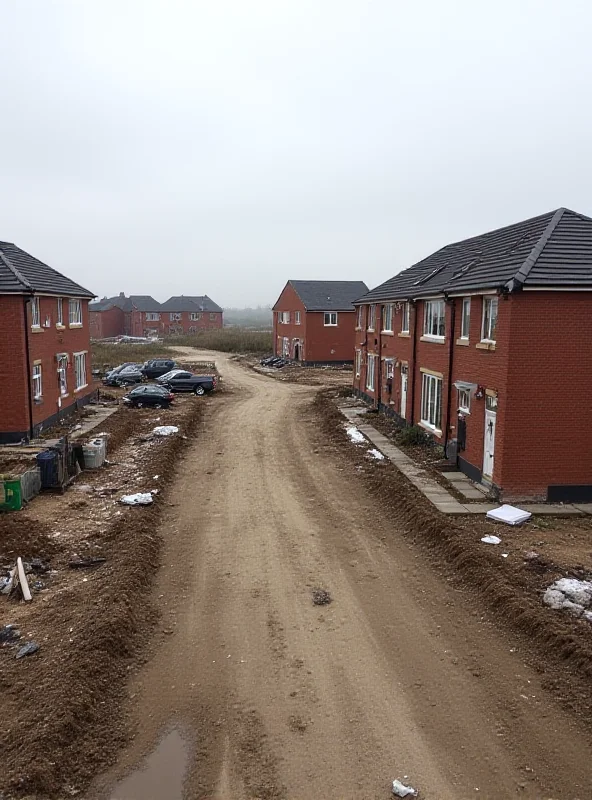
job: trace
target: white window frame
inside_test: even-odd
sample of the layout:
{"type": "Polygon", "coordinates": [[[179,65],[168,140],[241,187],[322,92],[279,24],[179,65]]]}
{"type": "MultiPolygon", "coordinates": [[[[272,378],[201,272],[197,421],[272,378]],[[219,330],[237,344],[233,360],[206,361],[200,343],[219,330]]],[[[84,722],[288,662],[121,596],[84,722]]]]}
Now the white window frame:
{"type": "Polygon", "coordinates": [[[361,369],[362,355],[361,350],[355,348],[355,357],[354,362],[355,376],[359,378],[361,373],[361,369]]]}
{"type": "Polygon", "coordinates": [[[363,313],[363,307],[364,306],[360,305],[356,307],[356,329],[361,329],[362,327],[363,313]]]}
{"type": "Polygon", "coordinates": [[[177,322],[182,320],[182,316],[181,312],[169,312],[169,321],[173,322],[177,322]]]}
{"type": "Polygon", "coordinates": [[[394,311],[393,304],[386,304],[383,308],[383,319],[382,332],[389,333],[393,333],[393,321],[394,311]]]}
{"type": "Polygon", "coordinates": [[[438,341],[444,341],[445,337],[446,313],[445,301],[442,298],[437,300],[430,300],[424,301],[424,317],[423,336],[438,341]],[[434,327],[438,333],[433,333],[434,327]]]}
{"type": "Polygon", "coordinates": [[[279,324],[289,324],[290,322],[290,312],[288,311],[282,311],[278,312],[278,320],[279,324]]]}
{"type": "Polygon", "coordinates": [[[32,383],[34,400],[36,401],[41,400],[43,396],[42,375],[42,368],[41,364],[37,364],[33,366],[32,375],[32,383]]]}
{"type": "Polygon", "coordinates": [[[375,365],[375,359],[378,357],[374,354],[368,354],[367,360],[366,383],[366,388],[370,391],[375,391],[375,374],[376,370],[375,365]]]}
{"type": "Polygon", "coordinates": [[[193,321],[198,321],[202,319],[202,312],[191,312],[190,315],[190,320],[193,321]]]}
{"type": "Polygon", "coordinates": [[[41,328],[40,317],[40,308],[39,297],[33,297],[31,300],[31,328],[41,328]]]}
{"type": "Polygon", "coordinates": [[[68,396],[67,379],[67,371],[69,360],[67,354],[59,354],[57,357],[57,364],[58,384],[60,391],[60,397],[68,396]]]}
{"type": "Polygon", "coordinates": [[[401,333],[409,333],[410,329],[409,327],[410,319],[410,305],[408,301],[403,304],[402,314],[401,333]]]}
{"type": "Polygon", "coordinates": [[[210,321],[215,321],[217,316],[217,313],[215,312],[210,312],[209,317],[210,321]]]}
{"type": "Polygon", "coordinates": [[[74,360],[75,388],[75,392],[84,388],[88,385],[87,380],[87,366],[86,361],[87,351],[82,351],[73,354],[74,360]],[[79,383],[82,377],[83,383],[79,383]]]}
{"type": "Polygon", "coordinates": [[[337,312],[324,312],[324,327],[334,327],[338,325],[338,316],[337,312]]]}
{"type": "Polygon", "coordinates": [[[434,432],[441,434],[442,430],[442,393],[443,379],[430,373],[422,372],[421,422],[423,426],[434,432]]]}
{"type": "Polygon", "coordinates": [[[160,313],[156,312],[146,312],[145,319],[145,321],[156,321],[160,320],[160,313]]]}
{"type": "Polygon", "coordinates": [[[395,360],[394,358],[384,358],[385,370],[385,380],[394,380],[394,376],[395,360]]]}
{"type": "Polygon", "coordinates": [[[461,327],[460,338],[469,341],[470,325],[471,298],[465,296],[462,300],[461,313],[461,327]],[[466,314],[465,309],[467,309],[466,314]]]}
{"type": "Polygon", "coordinates": [[[69,298],[69,326],[71,327],[82,326],[82,301],[78,298],[69,298]]]}
{"type": "Polygon", "coordinates": [[[377,305],[373,304],[368,307],[369,308],[368,315],[368,322],[367,331],[375,331],[376,321],[376,306],[377,305]]]}
{"type": "Polygon", "coordinates": [[[466,388],[458,388],[458,411],[464,414],[470,414],[470,389],[466,388]]]}
{"type": "Polygon", "coordinates": [[[301,323],[301,312],[299,311],[295,311],[295,323],[296,325],[300,325],[301,323]]]}
{"type": "Polygon", "coordinates": [[[57,315],[56,326],[64,326],[63,319],[63,298],[59,297],[57,299],[57,315]]]}
{"type": "Polygon", "coordinates": [[[483,301],[481,332],[481,342],[492,343],[496,343],[496,334],[498,311],[498,296],[489,297],[484,295],[483,301]],[[494,310],[494,315],[491,311],[494,310]]]}

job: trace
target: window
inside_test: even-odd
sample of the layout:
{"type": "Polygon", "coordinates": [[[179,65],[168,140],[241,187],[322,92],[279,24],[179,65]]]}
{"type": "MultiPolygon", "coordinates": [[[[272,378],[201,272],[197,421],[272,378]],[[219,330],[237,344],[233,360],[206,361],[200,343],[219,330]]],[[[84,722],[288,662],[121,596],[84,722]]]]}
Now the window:
{"type": "Polygon", "coordinates": [[[76,390],[83,388],[87,385],[86,368],[86,352],[74,353],[74,362],[75,382],[76,390]]]}
{"type": "Polygon", "coordinates": [[[402,313],[402,318],[401,333],[409,333],[410,306],[407,301],[403,306],[402,313]]]}
{"type": "Polygon", "coordinates": [[[355,350],[355,364],[354,362],[355,369],[355,373],[356,377],[359,377],[361,372],[361,355],[362,355],[360,350],[355,350]]]}
{"type": "Polygon", "coordinates": [[[68,358],[67,354],[58,354],[57,359],[57,364],[58,382],[61,396],[64,396],[68,394],[67,383],[67,376],[68,358]]]}
{"type": "Polygon", "coordinates": [[[40,328],[40,317],[39,298],[34,296],[31,301],[31,327],[36,328],[40,328]]]}
{"type": "Polygon", "coordinates": [[[324,312],[324,326],[337,326],[338,316],[336,312],[324,312]]]}
{"type": "Polygon", "coordinates": [[[466,297],[467,298],[463,298],[462,305],[461,330],[461,338],[469,340],[470,318],[470,308],[471,302],[470,298],[466,297]]]}
{"type": "Polygon", "coordinates": [[[156,321],[160,320],[160,313],[154,312],[147,312],[146,315],[146,321],[156,321]]]}
{"type": "Polygon", "coordinates": [[[441,430],[442,381],[442,379],[434,375],[422,373],[422,393],[421,416],[421,422],[426,426],[434,430],[441,430]]]}
{"type": "Polygon", "coordinates": [[[217,313],[213,312],[209,314],[209,317],[211,321],[215,321],[216,319],[216,314],[217,313]]]}
{"type": "Polygon", "coordinates": [[[370,305],[368,315],[368,330],[375,331],[376,315],[376,305],[370,305]]]}
{"type": "Polygon", "coordinates": [[[376,356],[369,353],[368,358],[367,366],[366,385],[367,389],[374,392],[375,380],[375,364],[376,356]]]}
{"type": "Polygon", "coordinates": [[[362,328],[363,312],[363,306],[359,305],[361,306],[357,306],[356,313],[356,328],[360,329],[362,328]]]}
{"type": "Polygon", "coordinates": [[[77,325],[82,325],[82,307],[80,299],[69,299],[69,322],[70,326],[77,325]]]}
{"type": "Polygon", "coordinates": [[[181,319],[181,313],[170,313],[169,315],[170,321],[180,321],[181,319]]]}
{"type": "Polygon", "coordinates": [[[63,298],[57,298],[57,316],[56,325],[63,325],[63,298]]]}
{"type": "Polygon", "coordinates": [[[290,313],[289,311],[286,311],[282,312],[278,312],[278,322],[281,324],[289,324],[290,322],[290,313]]]}
{"type": "Polygon", "coordinates": [[[384,306],[383,315],[383,324],[382,328],[384,332],[393,332],[393,307],[392,303],[384,306]]]}
{"type": "Polygon", "coordinates": [[[483,302],[483,308],[482,331],[481,337],[482,341],[492,342],[496,342],[496,332],[498,308],[498,297],[484,297],[483,302]]]}
{"type": "Polygon", "coordinates": [[[192,312],[190,315],[190,319],[193,321],[201,320],[202,318],[202,313],[200,312],[192,312]]]}
{"type": "Polygon", "coordinates": [[[300,325],[301,323],[301,313],[300,311],[296,311],[295,314],[295,324],[300,325]]]}
{"type": "Polygon", "coordinates": [[[458,388],[458,411],[459,411],[465,414],[470,414],[470,390],[466,388],[458,388]]]}
{"type": "Polygon", "coordinates": [[[393,379],[394,375],[394,359],[385,359],[385,377],[387,381],[393,379]]]}
{"type": "Polygon", "coordinates": [[[41,365],[34,365],[32,377],[33,377],[33,394],[35,400],[40,400],[42,397],[42,370],[41,365]]]}
{"type": "Polygon", "coordinates": [[[444,339],[445,333],[445,305],[443,300],[425,301],[424,326],[424,336],[444,339]]]}

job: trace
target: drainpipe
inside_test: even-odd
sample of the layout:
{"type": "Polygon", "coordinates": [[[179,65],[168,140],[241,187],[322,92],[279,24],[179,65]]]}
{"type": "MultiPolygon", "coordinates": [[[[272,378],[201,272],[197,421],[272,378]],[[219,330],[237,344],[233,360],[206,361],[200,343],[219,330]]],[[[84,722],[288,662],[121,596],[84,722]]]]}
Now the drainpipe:
{"type": "Polygon", "coordinates": [[[33,430],[34,426],[33,419],[33,408],[32,397],[33,393],[32,386],[32,381],[30,357],[29,338],[29,328],[27,310],[27,305],[28,299],[26,296],[23,303],[24,317],[25,335],[26,357],[27,381],[28,402],[29,416],[29,439],[33,439],[33,430]]]}
{"type": "Polygon", "coordinates": [[[416,361],[417,339],[417,320],[418,316],[417,311],[417,305],[416,301],[410,301],[410,311],[413,307],[414,318],[413,333],[412,356],[411,392],[411,407],[410,424],[415,425],[415,396],[416,374],[416,361]]]}
{"type": "Polygon", "coordinates": [[[450,336],[448,374],[447,398],[446,417],[446,426],[444,442],[444,449],[446,450],[449,439],[450,419],[452,396],[452,379],[454,352],[455,319],[456,307],[456,302],[455,298],[450,299],[446,298],[451,307],[450,336]]]}
{"type": "Polygon", "coordinates": [[[377,305],[376,324],[378,326],[376,331],[378,344],[377,347],[378,351],[378,355],[377,357],[378,361],[375,391],[374,409],[378,412],[380,404],[381,392],[382,360],[381,361],[382,338],[381,332],[382,328],[382,312],[383,306],[377,305]]]}

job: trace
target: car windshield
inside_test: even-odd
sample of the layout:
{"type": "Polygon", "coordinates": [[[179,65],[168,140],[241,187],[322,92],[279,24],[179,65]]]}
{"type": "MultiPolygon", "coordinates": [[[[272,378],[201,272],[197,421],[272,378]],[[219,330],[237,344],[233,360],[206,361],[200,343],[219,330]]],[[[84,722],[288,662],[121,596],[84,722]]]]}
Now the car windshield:
{"type": "Polygon", "coordinates": [[[170,371],[161,376],[161,378],[170,378],[183,372],[183,370],[178,369],[174,369],[170,371]]]}
{"type": "Polygon", "coordinates": [[[167,390],[162,387],[156,386],[149,386],[151,387],[146,387],[146,393],[163,394],[168,394],[167,390]]]}
{"type": "Polygon", "coordinates": [[[118,372],[123,373],[137,372],[138,370],[137,366],[133,365],[131,365],[121,369],[121,370],[118,372]]]}

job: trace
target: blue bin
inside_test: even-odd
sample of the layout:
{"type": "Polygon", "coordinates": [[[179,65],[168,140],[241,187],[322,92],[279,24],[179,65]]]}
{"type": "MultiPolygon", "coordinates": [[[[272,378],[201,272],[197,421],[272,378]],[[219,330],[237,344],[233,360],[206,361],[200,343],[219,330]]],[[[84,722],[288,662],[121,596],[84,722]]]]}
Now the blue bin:
{"type": "Polygon", "coordinates": [[[41,487],[46,489],[59,488],[61,484],[59,479],[58,458],[58,452],[51,450],[41,452],[37,456],[37,462],[40,470],[41,478],[41,487]]]}

